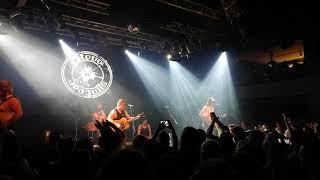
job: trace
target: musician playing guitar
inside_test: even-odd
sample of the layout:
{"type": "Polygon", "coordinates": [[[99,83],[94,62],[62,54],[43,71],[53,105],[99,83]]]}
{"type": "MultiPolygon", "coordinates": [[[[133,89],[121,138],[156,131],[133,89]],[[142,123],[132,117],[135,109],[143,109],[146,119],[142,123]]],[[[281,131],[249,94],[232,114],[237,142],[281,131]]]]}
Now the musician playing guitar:
{"type": "Polygon", "coordinates": [[[21,118],[23,115],[21,104],[18,98],[14,96],[13,91],[13,86],[11,82],[6,80],[1,80],[0,83],[0,129],[6,128],[11,129],[12,127],[12,123],[21,118]]]}
{"type": "Polygon", "coordinates": [[[199,114],[199,115],[202,119],[202,124],[201,124],[203,129],[208,129],[209,125],[210,126],[212,119],[211,121],[211,117],[210,113],[212,112],[215,112],[215,104],[216,100],[211,97],[210,98],[209,97],[205,106],[204,105],[200,113],[199,114]]]}
{"type": "Polygon", "coordinates": [[[131,117],[126,111],[126,101],[123,99],[119,99],[117,103],[117,107],[110,112],[108,116],[107,120],[115,124],[117,127],[123,131],[129,128],[129,123],[133,121],[141,118],[143,114],[139,114],[135,117],[131,117]]]}

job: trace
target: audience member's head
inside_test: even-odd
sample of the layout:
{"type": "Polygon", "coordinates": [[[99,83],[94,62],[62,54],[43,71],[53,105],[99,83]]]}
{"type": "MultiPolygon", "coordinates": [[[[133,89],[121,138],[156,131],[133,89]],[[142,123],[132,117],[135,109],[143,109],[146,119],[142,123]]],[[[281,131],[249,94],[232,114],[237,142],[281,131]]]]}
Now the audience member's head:
{"type": "Polygon", "coordinates": [[[148,180],[152,179],[151,169],[147,160],[138,152],[124,149],[116,153],[107,160],[99,170],[97,176],[97,180],[111,179],[126,180],[131,179],[148,180]]]}
{"type": "Polygon", "coordinates": [[[133,143],[133,148],[135,148],[137,150],[143,150],[144,144],[146,143],[147,139],[146,137],[141,135],[138,135],[134,138],[133,143]]]}
{"type": "Polygon", "coordinates": [[[207,160],[221,157],[221,151],[220,146],[218,141],[214,140],[208,140],[204,142],[201,147],[201,160],[207,160]]]}
{"type": "Polygon", "coordinates": [[[202,145],[203,141],[204,143],[207,137],[207,133],[202,129],[197,129],[198,132],[200,137],[201,143],[202,145]]]}
{"type": "Polygon", "coordinates": [[[180,150],[184,152],[200,152],[201,140],[200,134],[199,133],[196,128],[190,127],[185,127],[183,131],[181,137],[180,146],[180,150]]]}
{"type": "Polygon", "coordinates": [[[233,136],[234,141],[237,143],[239,141],[244,140],[246,139],[246,135],[244,130],[240,127],[236,125],[230,125],[229,128],[230,131],[233,136]]]}
{"type": "Polygon", "coordinates": [[[108,137],[103,137],[103,136],[99,138],[99,142],[98,143],[101,148],[102,148],[103,152],[108,153],[114,153],[112,152],[118,151],[122,148],[123,142],[123,137],[120,133],[116,132],[112,132],[108,137]]]}
{"type": "Polygon", "coordinates": [[[278,165],[280,161],[281,163],[286,158],[285,154],[284,143],[284,137],[280,134],[274,131],[272,132],[271,132],[266,135],[262,145],[263,145],[263,148],[266,154],[267,164],[271,166],[278,165]]]}
{"type": "Polygon", "coordinates": [[[234,143],[232,134],[228,132],[225,132],[221,133],[219,140],[219,143],[221,147],[221,150],[224,156],[230,157],[233,153],[235,149],[235,143],[234,143]]]}
{"type": "Polygon", "coordinates": [[[194,180],[213,179],[224,179],[228,180],[229,179],[233,179],[233,172],[231,166],[225,160],[221,159],[209,159],[211,160],[203,161],[202,161],[198,168],[192,176],[191,179],[194,180]]]}
{"type": "Polygon", "coordinates": [[[1,98],[6,95],[9,94],[13,94],[13,85],[11,81],[5,80],[0,80],[0,96],[1,98]]]}
{"type": "Polygon", "coordinates": [[[253,146],[257,147],[261,147],[262,145],[263,139],[264,141],[265,134],[263,132],[256,130],[254,130],[250,132],[248,136],[248,143],[253,146]]]}

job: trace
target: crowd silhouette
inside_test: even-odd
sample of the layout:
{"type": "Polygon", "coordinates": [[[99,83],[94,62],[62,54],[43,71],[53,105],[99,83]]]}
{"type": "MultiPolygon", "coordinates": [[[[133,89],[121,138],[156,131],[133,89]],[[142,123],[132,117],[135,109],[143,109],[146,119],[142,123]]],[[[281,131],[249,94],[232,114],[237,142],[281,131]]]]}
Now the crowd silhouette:
{"type": "Polygon", "coordinates": [[[94,145],[90,139],[86,138],[75,141],[58,133],[51,132],[48,139],[41,141],[41,146],[30,153],[23,153],[17,140],[18,134],[11,130],[2,129],[0,133],[0,179],[22,179],[26,180],[33,179],[55,180],[60,179],[91,179],[95,180],[112,179],[136,179],[140,180],[181,179],[199,180],[204,179],[218,179],[275,180],[294,179],[314,180],[319,179],[320,170],[318,164],[320,156],[319,125],[312,122],[297,124],[284,117],[284,122],[247,127],[236,125],[225,126],[216,115],[211,113],[212,123],[206,131],[192,127],[185,127],[179,139],[173,125],[169,120],[167,125],[160,123],[151,139],[141,135],[136,136],[131,145],[127,145],[125,134],[110,122],[99,123],[97,120],[96,125],[101,134],[98,144],[94,145]]]}

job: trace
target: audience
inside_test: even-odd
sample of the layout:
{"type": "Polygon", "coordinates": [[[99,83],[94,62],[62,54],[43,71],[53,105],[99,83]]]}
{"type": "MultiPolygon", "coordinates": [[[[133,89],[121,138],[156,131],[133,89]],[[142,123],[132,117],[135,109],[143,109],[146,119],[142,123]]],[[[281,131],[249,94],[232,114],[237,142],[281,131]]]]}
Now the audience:
{"type": "Polygon", "coordinates": [[[0,129],[0,179],[70,179],[92,179],[96,180],[111,179],[137,179],[141,180],[162,179],[190,179],[194,180],[209,179],[245,179],[249,180],[260,179],[270,180],[297,179],[313,180],[320,179],[320,153],[319,124],[312,122],[308,122],[301,126],[285,118],[283,122],[253,126],[242,122],[240,126],[234,124],[227,126],[223,124],[216,115],[212,113],[212,123],[206,132],[192,127],[185,127],[179,141],[174,127],[170,121],[161,121],[155,132],[153,137],[149,139],[141,135],[135,136],[132,145],[125,145],[125,134],[110,122],[95,124],[100,131],[101,136],[97,145],[93,145],[92,141],[87,138],[75,141],[71,138],[65,137],[59,133],[49,133],[45,141],[38,141],[43,144],[30,156],[25,158],[17,140],[17,135],[11,130],[0,129]],[[215,128],[218,135],[213,134],[215,128]]]}

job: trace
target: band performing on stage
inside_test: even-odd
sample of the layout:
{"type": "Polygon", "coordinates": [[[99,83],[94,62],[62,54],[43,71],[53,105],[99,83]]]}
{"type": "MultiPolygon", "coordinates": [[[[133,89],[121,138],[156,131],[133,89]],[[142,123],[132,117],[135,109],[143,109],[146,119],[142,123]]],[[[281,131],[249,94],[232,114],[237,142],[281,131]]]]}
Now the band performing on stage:
{"type": "MultiPolygon", "coordinates": [[[[101,123],[108,121],[112,123],[122,131],[126,131],[130,126],[133,121],[140,119],[144,117],[144,113],[140,113],[134,117],[130,115],[126,110],[127,104],[125,99],[119,99],[117,103],[116,107],[111,110],[108,115],[105,113],[103,104],[101,103],[97,105],[97,110],[91,114],[91,119],[83,128],[88,132],[88,136],[92,138],[95,143],[100,135],[99,131],[95,125],[96,120],[101,123]]],[[[20,101],[13,93],[13,86],[11,82],[3,79],[0,83],[0,125],[1,129],[9,129],[13,128],[14,122],[22,117],[23,113],[20,101]]],[[[210,126],[211,122],[211,117],[210,113],[215,111],[216,100],[210,97],[205,104],[199,114],[201,118],[201,128],[206,129],[210,126]]],[[[141,123],[134,130],[138,135],[142,135],[148,138],[151,138],[151,126],[146,119],[141,123]]]]}
{"type": "Polygon", "coordinates": [[[132,117],[127,113],[126,108],[126,101],[123,99],[119,99],[117,103],[117,107],[110,112],[107,118],[107,120],[113,123],[119,128],[123,131],[129,128],[130,127],[130,123],[141,118],[144,114],[145,113],[141,113],[134,117],[132,117]]]}

